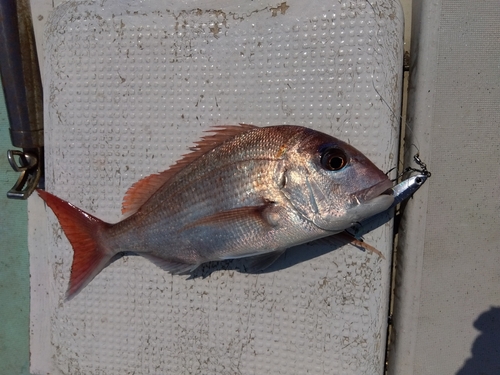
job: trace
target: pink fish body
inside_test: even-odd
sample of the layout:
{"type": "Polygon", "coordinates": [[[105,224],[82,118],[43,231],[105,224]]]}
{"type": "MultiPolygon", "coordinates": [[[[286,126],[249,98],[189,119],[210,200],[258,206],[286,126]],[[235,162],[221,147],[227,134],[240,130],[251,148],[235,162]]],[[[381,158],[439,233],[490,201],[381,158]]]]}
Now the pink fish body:
{"type": "Polygon", "coordinates": [[[126,218],[115,224],[106,223],[45,191],[39,190],[40,195],[54,212],[74,250],[72,269],[67,297],[71,298],[86,285],[121,252],[134,252],[147,258],[174,274],[189,273],[205,262],[248,257],[248,270],[264,269],[275,261],[287,248],[341,232],[355,223],[385,210],[392,204],[391,181],[369,160],[353,147],[333,137],[311,129],[297,126],[256,127],[249,125],[219,127],[199,141],[193,151],[166,171],[146,177],[132,186],[125,196],[122,210],[126,218]]]}

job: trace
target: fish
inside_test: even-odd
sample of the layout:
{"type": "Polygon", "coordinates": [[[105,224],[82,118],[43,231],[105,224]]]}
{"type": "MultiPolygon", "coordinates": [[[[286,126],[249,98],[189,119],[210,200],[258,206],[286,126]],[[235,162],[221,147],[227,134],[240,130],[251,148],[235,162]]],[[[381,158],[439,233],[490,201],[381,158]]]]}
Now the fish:
{"type": "Polygon", "coordinates": [[[73,249],[73,260],[66,298],[70,300],[107,266],[124,253],[133,253],[143,256],[172,274],[189,274],[205,262],[245,258],[245,269],[250,272],[267,268],[283,254],[287,248],[339,233],[364,219],[387,209],[393,202],[392,183],[384,173],[359,151],[352,146],[332,136],[306,127],[287,125],[260,127],[253,125],[241,124],[214,127],[193,146],[190,152],[165,171],[147,176],[131,186],[124,197],[122,207],[123,220],[113,224],[105,222],[45,190],[38,190],[39,195],[54,213],[73,249]]]}

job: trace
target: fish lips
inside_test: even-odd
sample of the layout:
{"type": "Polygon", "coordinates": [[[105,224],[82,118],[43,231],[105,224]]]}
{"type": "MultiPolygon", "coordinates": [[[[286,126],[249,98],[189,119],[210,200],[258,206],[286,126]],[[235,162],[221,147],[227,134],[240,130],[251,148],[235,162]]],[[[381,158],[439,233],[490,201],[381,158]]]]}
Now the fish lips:
{"type": "Polygon", "coordinates": [[[362,203],[368,202],[374,199],[383,195],[393,197],[393,189],[392,191],[393,183],[388,178],[370,187],[356,192],[352,194],[354,196],[362,203]]]}
{"type": "Polygon", "coordinates": [[[386,210],[391,206],[394,201],[393,190],[392,191],[393,183],[388,179],[380,182],[370,187],[351,194],[353,205],[348,211],[348,219],[352,225],[355,223],[368,218],[386,210]]]}
{"type": "Polygon", "coordinates": [[[374,185],[351,194],[347,198],[348,202],[344,212],[340,216],[336,213],[332,215],[326,215],[326,217],[322,217],[318,214],[312,221],[314,225],[323,230],[337,233],[361,221],[384,211],[390,207],[394,201],[392,187],[392,183],[389,179],[385,179],[374,185]]]}

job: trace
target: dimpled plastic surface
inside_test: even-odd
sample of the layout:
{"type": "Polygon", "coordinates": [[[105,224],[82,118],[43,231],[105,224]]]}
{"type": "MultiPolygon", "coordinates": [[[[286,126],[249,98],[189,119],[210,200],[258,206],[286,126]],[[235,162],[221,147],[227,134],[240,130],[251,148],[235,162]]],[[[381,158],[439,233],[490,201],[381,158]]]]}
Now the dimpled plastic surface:
{"type": "MultiPolygon", "coordinates": [[[[241,123],[260,125],[292,124],[312,127],[350,142],[371,158],[383,171],[395,167],[399,133],[398,126],[402,57],[402,13],[396,1],[319,1],[275,3],[236,1],[133,4],[114,1],[91,3],[70,2],[55,8],[46,30],[44,85],[45,89],[47,190],[104,220],[112,222],[120,221],[121,201],[128,188],[141,177],[163,170],[176,161],[210,126],[241,123]]],[[[51,279],[49,289],[35,292],[50,294],[43,312],[51,316],[46,342],[52,354],[31,368],[57,374],[379,374],[383,372],[392,239],[390,222],[364,238],[384,253],[385,259],[348,245],[306,245],[289,250],[268,272],[253,274],[240,273],[231,262],[208,264],[197,273],[199,277],[173,276],[140,257],[123,257],[108,267],[71,301],[64,301],[73,252],[54,215],[47,209],[49,221],[46,275],[51,279]]],[[[34,332],[41,329],[35,319],[31,325],[34,332]]],[[[37,317],[37,305],[31,315],[37,317]]]]}

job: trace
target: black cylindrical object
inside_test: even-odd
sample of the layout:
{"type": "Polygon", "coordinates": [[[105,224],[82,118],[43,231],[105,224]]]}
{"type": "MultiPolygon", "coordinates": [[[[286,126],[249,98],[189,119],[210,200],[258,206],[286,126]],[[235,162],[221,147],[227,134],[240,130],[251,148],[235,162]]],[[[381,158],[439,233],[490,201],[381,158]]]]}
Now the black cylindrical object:
{"type": "Polygon", "coordinates": [[[43,147],[43,110],[42,87],[30,10],[28,0],[1,0],[0,5],[0,70],[7,108],[10,124],[10,133],[13,146],[25,149],[37,149],[43,147]]]}

